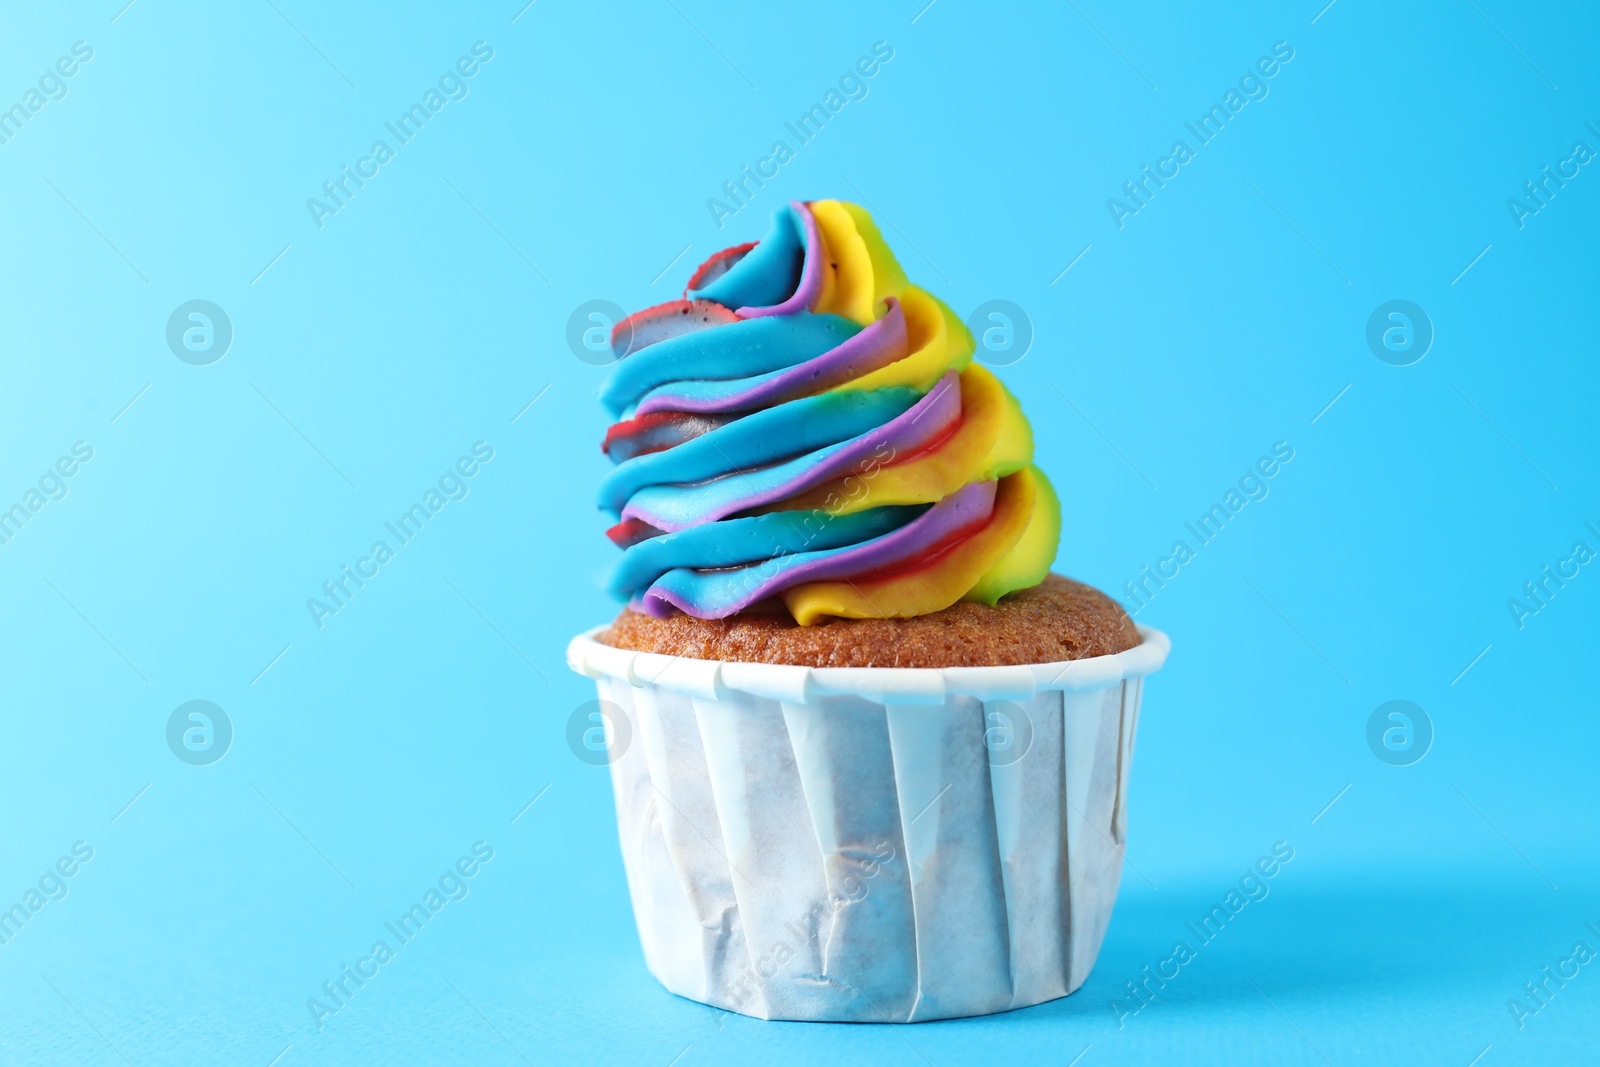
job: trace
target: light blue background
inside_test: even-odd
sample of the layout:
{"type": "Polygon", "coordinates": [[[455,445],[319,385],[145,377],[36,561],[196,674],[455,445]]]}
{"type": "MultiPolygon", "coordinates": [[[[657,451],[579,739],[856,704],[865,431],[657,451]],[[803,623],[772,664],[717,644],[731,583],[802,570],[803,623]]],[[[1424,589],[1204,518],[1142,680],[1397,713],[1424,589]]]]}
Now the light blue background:
{"type": "Polygon", "coordinates": [[[1600,965],[1590,964],[1519,1031],[1506,1002],[1600,922],[1593,668],[1600,570],[1589,566],[1519,631],[1505,603],[1600,521],[1594,418],[1600,172],[1591,164],[1519,231],[1505,202],[1600,123],[1595,13],[1581,3],[1283,4],[994,6],[954,0],[771,7],[706,0],[465,4],[438,11],[249,0],[236,5],[109,0],[7,6],[0,43],[0,104],[20,97],[78,39],[95,55],[0,151],[0,504],[9,505],[79,439],[95,456],[0,552],[1,902],[10,903],[79,839],[96,854],[0,953],[0,1058],[9,1063],[711,1063],[958,1064],[1001,1053],[1015,1063],[1589,1063],[1600,1027],[1600,965]],[[1296,458],[1139,616],[1173,635],[1170,664],[1149,684],[1131,792],[1129,870],[1097,969],[1077,996],[1003,1017],[893,1028],[758,1023],[670,997],[645,972],[627,901],[606,774],[567,751],[564,722],[593,689],[563,666],[566,640],[614,611],[593,583],[614,554],[592,503],[605,421],[592,395],[603,374],[566,348],[567,316],[590,298],[635,308],[674,297],[697,261],[758,235],[781,200],[830,196],[870,203],[911,276],[963,313],[994,297],[1024,306],[1038,334],[1030,354],[1000,374],[1024,400],[1067,518],[1056,569],[1116,592],[1279,440],[1296,458]],[[1297,850],[1271,889],[1121,1030],[1107,1003],[1279,839],[1297,850]],[[476,840],[496,855],[428,928],[319,1031],[305,1004],[476,840]],[[894,60],[720,233],[704,204],[881,39],[894,60]],[[336,616],[315,627],[304,604],[480,439],[495,459],[336,616]],[[1295,58],[1146,208],[1117,230],[1105,205],[1279,40],[1295,58]],[[495,58],[320,231],[304,204],[480,39],[495,58]],[[1386,366],[1363,340],[1369,312],[1393,297],[1425,307],[1437,337],[1420,364],[1386,366]],[[1397,697],[1424,707],[1437,735],[1421,763],[1391,768],[1366,748],[1367,716],[1397,697]],[[166,748],[167,716],[191,698],[219,703],[237,732],[223,761],[193,768],[166,748]],[[197,297],[225,307],[236,337],[220,363],[191,367],[165,346],[168,314],[197,297]]]}

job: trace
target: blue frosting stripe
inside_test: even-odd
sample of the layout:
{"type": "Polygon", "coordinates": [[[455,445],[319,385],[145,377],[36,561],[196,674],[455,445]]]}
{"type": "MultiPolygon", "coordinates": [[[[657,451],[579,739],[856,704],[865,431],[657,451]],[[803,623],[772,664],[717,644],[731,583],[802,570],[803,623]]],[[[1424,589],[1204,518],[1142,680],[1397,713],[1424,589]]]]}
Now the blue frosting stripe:
{"type": "Polygon", "coordinates": [[[786,367],[750,377],[721,380],[704,380],[676,381],[654,388],[640,398],[637,407],[659,396],[669,397],[675,406],[682,404],[686,409],[699,411],[707,407],[714,411],[718,409],[715,403],[760,387],[780,377],[790,369],[786,367]]]}
{"type": "Polygon", "coordinates": [[[598,505],[618,515],[631,497],[648,486],[676,483],[698,483],[740,471],[760,468],[859,436],[908,411],[922,395],[907,386],[877,390],[827,393],[782,404],[749,415],[666,450],[632,458],[615,467],[601,482],[598,505]]]}
{"type": "Polygon", "coordinates": [[[766,496],[770,491],[801,478],[853,443],[853,438],[762,469],[741,471],[697,484],[648,486],[633,494],[624,509],[624,517],[638,517],[661,529],[674,531],[716,519],[743,509],[746,501],[766,496]]]}
{"type": "Polygon", "coordinates": [[[802,566],[834,555],[839,549],[832,549],[788,554],[731,570],[702,570],[678,568],[666,572],[652,584],[651,591],[659,596],[670,593],[671,599],[699,606],[712,618],[725,616],[724,607],[749,598],[752,591],[764,584],[778,586],[786,573],[802,566]]]}
{"type": "Polygon", "coordinates": [[[723,618],[795,584],[808,581],[836,579],[851,572],[896,566],[929,555],[948,534],[986,519],[993,511],[997,482],[970,483],[895,529],[844,547],[796,552],[735,568],[697,569],[678,567],[665,573],[631,603],[653,615],[675,606],[705,618],[723,618]]]}
{"type": "Polygon", "coordinates": [[[607,577],[606,590],[620,599],[640,594],[669,571],[680,569],[712,569],[740,566],[807,551],[824,553],[885,535],[922,515],[931,505],[908,505],[876,508],[847,515],[831,516],[826,511],[792,511],[716,522],[645,540],[629,548],[607,577]]]}
{"type": "Polygon", "coordinates": [[[691,290],[686,294],[689,298],[710,300],[731,309],[777,305],[795,291],[800,278],[804,255],[803,228],[794,216],[792,208],[786,205],[775,210],[768,234],[737,263],[721,276],[700,289],[691,290]]]}
{"type": "Polygon", "coordinates": [[[600,391],[600,401],[615,418],[649,391],[660,386],[687,380],[726,380],[782,370],[831,351],[861,331],[860,326],[838,315],[804,313],[742,320],[674,337],[653,344],[616,363],[600,391]]]}

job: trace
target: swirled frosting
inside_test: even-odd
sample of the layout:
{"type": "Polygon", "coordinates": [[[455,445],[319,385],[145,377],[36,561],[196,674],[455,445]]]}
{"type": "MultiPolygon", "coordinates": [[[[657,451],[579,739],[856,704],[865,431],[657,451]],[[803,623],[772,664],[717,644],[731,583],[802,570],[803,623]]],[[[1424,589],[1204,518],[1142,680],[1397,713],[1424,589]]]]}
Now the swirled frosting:
{"type": "Polygon", "coordinates": [[[764,239],[718,252],[698,268],[680,299],[641,311],[615,325],[611,342],[617,361],[599,396],[615,420],[601,447],[616,465],[600,484],[599,505],[617,520],[607,534],[624,552],[605,585],[634,609],[663,618],[676,610],[709,620],[748,610],[787,610],[802,625],[829,617],[884,618],[930,614],[964,599],[987,603],[1043,580],[1055,555],[1060,529],[1059,505],[1050,484],[1033,464],[1032,432],[1015,398],[988,370],[972,362],[974,338],[946,305],[909,282],[866,210],[826,199],[780,207],[764,239]]]}

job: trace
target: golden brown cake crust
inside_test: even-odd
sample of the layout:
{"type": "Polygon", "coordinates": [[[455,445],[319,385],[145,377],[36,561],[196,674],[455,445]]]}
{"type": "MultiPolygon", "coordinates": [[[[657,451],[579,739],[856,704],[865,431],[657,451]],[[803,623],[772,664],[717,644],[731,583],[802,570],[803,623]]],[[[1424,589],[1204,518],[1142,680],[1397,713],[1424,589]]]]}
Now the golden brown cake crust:
{"type": "Polygon", "coordinates": [[[1139,645],[1141,638],[1121,606],[1094,588],[1051,573],[1039,586],[1006,596],[995,607],[963,602],[933,614],[905,619],[839,619],[802,628],[786,615],[741,615],[722,620],[703,620],[682,614],[663,620],[624,609],[609,629],[598,634],[599,642],[623,649],[710,660],[826,667],[913,667],[994,666],[1048,663],[1117,653],[1139,645]]]}

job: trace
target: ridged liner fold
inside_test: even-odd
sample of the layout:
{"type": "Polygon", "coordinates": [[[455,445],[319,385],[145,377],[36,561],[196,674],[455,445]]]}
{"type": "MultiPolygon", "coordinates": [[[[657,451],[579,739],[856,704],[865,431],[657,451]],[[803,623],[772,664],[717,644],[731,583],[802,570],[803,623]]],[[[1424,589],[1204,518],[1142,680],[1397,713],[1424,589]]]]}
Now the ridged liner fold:
{"type": "Polygon", "coordinates": [[[584,633],[569,645],[568,661],[631,720],[630,741],[611,765],[625,870],[647,965],[670,992],[764,1019],[907,1022],[985,1014],[1039,1003],[1072,993],[1085,981],[1103,940],[1118,886],[1126,831],[1126,790],[1144,677],[1161,667],[1170,645],[1164,634],[1141,626],[1142,644],[1115,656],[1019,667],[825,669],[697,660],[612,649],[584,633]],[[1020,738],[1024,719],[1032,740],[1014,762],[993,759],[984,732],[1011,727],[1020,738]]]}

